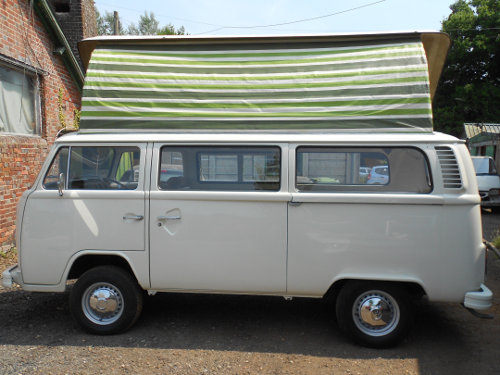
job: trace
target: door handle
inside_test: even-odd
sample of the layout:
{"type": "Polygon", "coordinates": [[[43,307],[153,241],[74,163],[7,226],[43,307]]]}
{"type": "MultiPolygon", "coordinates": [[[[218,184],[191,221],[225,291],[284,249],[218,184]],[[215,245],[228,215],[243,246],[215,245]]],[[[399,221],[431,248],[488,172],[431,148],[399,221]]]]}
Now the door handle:
{"type": "Polygon", "coordinates": [[[130,214],[132,215],[125,215],[123,216],[123,220],[136,220],[138,221],[143,220],[144,216],[142,215],[136,215],[130,214]]]}
{"type": "Polygon", "coordinates": [[[158,215],[157,220],[161,221],[166,220],[180,220],[181,218],[181,216],[179,215],[175,216],[159,216],[158,215]]]}
{"type": "Polygon", "coordinates": [[[303,202],[290,201],[287,203],[291,206],[300,206],[303,202]]]}

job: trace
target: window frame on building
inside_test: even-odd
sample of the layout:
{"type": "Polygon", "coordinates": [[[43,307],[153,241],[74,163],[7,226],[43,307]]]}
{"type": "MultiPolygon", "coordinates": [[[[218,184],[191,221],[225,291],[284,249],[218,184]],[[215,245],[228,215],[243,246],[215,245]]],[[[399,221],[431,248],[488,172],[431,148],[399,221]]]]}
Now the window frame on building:
{"type": "Polygon", "coordinates": [[[29,127],[32,131],[28,132],[19,131],[19,125],[16,130],[15,125],[7,126],[7,130],[3,130],[0,127],[0,135],[7,134],[25,136],[42,136],[42,116],[41,105],[42,101],[41,94],[41,78],[48,73],[23,63],[4,56],[0,55],[0,69],[4,69],[9,73],[13,73],[22,76],[22,80],[28,78],[32,87],[29,88],[30,94],[30,100],[32,104],[32,107],[30,111],[34,125],[29,127]]]}

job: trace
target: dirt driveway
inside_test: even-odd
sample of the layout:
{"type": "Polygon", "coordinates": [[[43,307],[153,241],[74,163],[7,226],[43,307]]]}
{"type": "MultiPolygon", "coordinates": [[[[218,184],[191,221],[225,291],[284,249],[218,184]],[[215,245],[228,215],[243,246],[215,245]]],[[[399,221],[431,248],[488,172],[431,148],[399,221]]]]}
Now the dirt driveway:
{"type": "MultiPolygon", "coordinates": [[[[331,307],[321,301],[306,299],[286,301],[281,298],[166,294],[149,298],[141,318],[134,328],[126,334],[104,337],[88,335],[79,330],[70,317],[67,294],[46,294],[0,289],[0,374],[312,374],[316,375],[325,374],[500,374],[500,260],[489,256],[487,285],[495,292],[495,307],[489,311],[496,318],[492,320],[477,319],[459,305],[419,303],[416,307],[416,321],[410,336],[396,349],[376,350],[358,347],[345,340],[331,318],[331,307]]],[[[485,234],[488,238],[500,228],[500,215],[485,213],[483,217],[485,234]]],[[[0,266],[13,261],[0,258],[0,266]]]]}

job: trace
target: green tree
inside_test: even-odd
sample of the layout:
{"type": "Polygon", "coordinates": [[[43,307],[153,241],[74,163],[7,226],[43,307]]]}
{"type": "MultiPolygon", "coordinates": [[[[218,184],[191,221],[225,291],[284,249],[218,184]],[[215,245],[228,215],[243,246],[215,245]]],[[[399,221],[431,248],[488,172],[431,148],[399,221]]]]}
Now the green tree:
{"type": "Polygon", "coordinates": [[[132,23],[127,29],[127,34],[130,35],[182,35],[186,34],[183,26],[177,29],[171,24],[169,24],[163,27],[160,27],[159,22],[156,18],[153,12],[148,12],[146,11],[144,15],[140,16],[137,26],[132,23]]]}
{"type": "MultiPolygon", "coordinates": [[[[114,17],[113,13],[106,11],[102,17],[96,8],[96,15],[97,27],[98,35],[114,35],[114,17]]],[[[124,34],[124,31],[120,21],[119,23],[119,33],[120,35],[124,34]]]]}
{"type": "MultiPolygon", "coordinates": [[[[126,30],[122,27],[121,21],[119,24],[119,35],[186,35],[185,28],[182,26],[176,29],[171,23],[163,27],[160,27],[159,22],[156,18],[153,12],[146,12],[140,18],[137,26],[133,23],[128,26],[126,30]]],[[[114,14],[106,11],[103,16],[96,10],[96,15],[98,35],[113,35],[114,31],[113,27],[114,21],[114,14]]]]}
{"type": "Polygon", "coordinates": [[[177,29],[171,24],[168,24],[159,30],[158,35],[184,35],[186,34],[185,29],[183,26],[177,29]]]}
{"type": "Polygon", "coordinates": [[[159,22],[156,18],[153,12],[147,13],[149,12],[145,11],[145,15],[141,15],[137,26],[132,23],[128,28],[128,35],[157,35],[159,31],[159,22]]]}
{"type": "Polygon", "coordinates": [[[442,22],[442,30],[450,35],[452,44],[434,100],[434,122],[436,130],[460,136],[463,131],[463,122],[500,122],[500,63],[499,59],[500,39],[500,0],[459,0],[450,6],[451,12],[450,16],[442,22]]]}

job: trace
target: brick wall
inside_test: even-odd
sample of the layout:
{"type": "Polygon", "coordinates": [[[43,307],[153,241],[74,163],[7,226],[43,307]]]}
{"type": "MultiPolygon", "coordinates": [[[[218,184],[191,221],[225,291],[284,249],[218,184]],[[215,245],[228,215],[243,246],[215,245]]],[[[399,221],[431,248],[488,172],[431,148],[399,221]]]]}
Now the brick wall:
{"type": "Polygon", "coordinates": [[[4,250],[13,244],[15,225],[15,208],[21,193],[33,183],[50,148],[57,134],[61,127],[58,116],[58,94],[61,89],[63,93],[63,111],[67,124],[72,124],[75,109],[80,109],[81,94],[59,55],[53,54],[55,46],[34,10],[30,8],[30,0],[1,0],[0,5],[0,54],[4,56],[45,72],[43,75],[39,75],[40,85],[42,128],[41,134],[36,136],[22,136],[4,133],[0,133],[0,250],[4,250]]]}
{"type": "Polygon", "coordinates": [[[23,191],[33,183],[47,153],[49,146],[47,142],[43,139],[31,137],[0,135],[0,174],[1,178],[0,189],[0,200],[1,204],[0,213],[0,250],[10,247],[13,242],[13,236],[15,225],[15,214],[17,202],[23,191]]]}
{"type": "Polygon", "coordinates": [[[93,37],[97,35],[97,29],[96,12],[94,4],[94,1],[90,0],[88,1],[81,1],[81,7],[83,27],[83,38],[93,37]]]}

